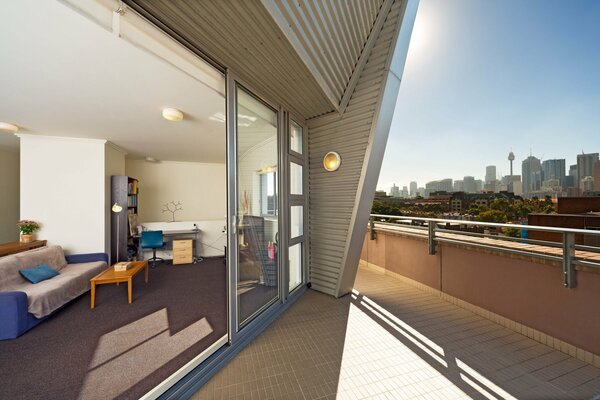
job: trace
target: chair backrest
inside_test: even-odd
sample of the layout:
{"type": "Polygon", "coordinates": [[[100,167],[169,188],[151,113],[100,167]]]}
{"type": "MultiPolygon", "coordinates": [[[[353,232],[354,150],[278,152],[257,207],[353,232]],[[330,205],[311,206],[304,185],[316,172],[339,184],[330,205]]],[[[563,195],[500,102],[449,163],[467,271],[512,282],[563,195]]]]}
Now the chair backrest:
{"type": "Polygon", "coordinates": [[[157,231],[142,231],[141,236],[141,246],[144,248],[158,248],[164,246],[163,237],[163,233],[162,229],[157,231]]]}

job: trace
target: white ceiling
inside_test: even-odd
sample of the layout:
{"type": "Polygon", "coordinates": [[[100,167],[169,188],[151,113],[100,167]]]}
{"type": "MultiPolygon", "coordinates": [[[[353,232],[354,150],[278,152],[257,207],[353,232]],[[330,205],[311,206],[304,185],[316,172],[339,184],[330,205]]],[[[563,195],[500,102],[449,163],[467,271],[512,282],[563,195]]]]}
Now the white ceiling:
{"type": "MultiPolygon", "coordinates": [[[[208,162],[225,162],[225,123],[208,119],[217,114],[225,114],[225,100],[222,94],[210,88],[174,66],[118,37],[57,1],[18,0],[1,2],[0,47],[2,66],[0,70],[0,121],[17,124],[23,133],[57,136],[107,139],[128,152],[128,157],[136,158],[150,156],[162,160],[208,162]],[[174,107],[184,111],[185,119],[178,123],[166,121],[160,116],[163,107],[174,107]]],[[[15,139],[0,131],[0,145],[9,146],[15,143],[15,139]]]]}

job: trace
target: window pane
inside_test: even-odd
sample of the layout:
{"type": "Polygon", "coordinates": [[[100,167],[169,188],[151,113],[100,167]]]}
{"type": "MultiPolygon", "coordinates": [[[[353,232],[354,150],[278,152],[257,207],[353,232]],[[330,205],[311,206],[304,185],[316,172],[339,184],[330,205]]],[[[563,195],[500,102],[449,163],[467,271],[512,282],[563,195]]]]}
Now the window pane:
{"type": "Polygon", "coordinates": [[[303,235],[303,206],[291,206],[290,215],[290,230],[291,238],[295,238],[303,235]]]}
{"type": "Polygon", "coordinates": [[[237,143],[238,179],[238,272],[237,292],[238,308],[238,318],[240,325],[251,319],[264,307],[278,297],[278,223],[277,208],[278,202],[277,163],[278,159],[277,134],[277,113],[244,91],[238,88],[237,92],[238,110],[237,119],[238,139],[237,143]]]}
{"type": "Polygon", "coordinates": [[[290,149],[302,155],[303,134],[301,126],[292,121],[290,128],[290,149]]]}
{"type": "Polygon", "coordinates": [[[297,287],[302,283],[302,246],[304,244],[300,243],[289,247],[289,290],[290,292],[297,287]]]}
{"type": "Polygon", "coordinates": [[[291,161],[290,166],[290,194],[295,195],[303,195],[303,177],[302,166],[291,161]]]}

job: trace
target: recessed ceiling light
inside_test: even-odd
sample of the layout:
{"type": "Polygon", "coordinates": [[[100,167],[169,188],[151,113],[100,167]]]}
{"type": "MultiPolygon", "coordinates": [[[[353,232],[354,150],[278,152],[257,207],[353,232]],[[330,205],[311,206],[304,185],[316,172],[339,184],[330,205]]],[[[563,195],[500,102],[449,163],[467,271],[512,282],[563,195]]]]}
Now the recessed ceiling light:
{"type": "Polygon", "coordinates": [[[167,120],[177,122],[181,121],[183,118],[183,114],[180,110],[173,108],[166,108],[162,110],[162,116],[167,120]]]}
{"type": "Polygon", "coordinates": [[[17,133],[19,129],[16,125],[4,122],[0,122],[0,131],[11,133],[17,133]]]}
{"type": "Polygon", "coordinates": [[[149,156],[147,156],[146,158],[145,156],[145,161],[154,163],[157,162],[157,159],[153,157],[149,156]]]}

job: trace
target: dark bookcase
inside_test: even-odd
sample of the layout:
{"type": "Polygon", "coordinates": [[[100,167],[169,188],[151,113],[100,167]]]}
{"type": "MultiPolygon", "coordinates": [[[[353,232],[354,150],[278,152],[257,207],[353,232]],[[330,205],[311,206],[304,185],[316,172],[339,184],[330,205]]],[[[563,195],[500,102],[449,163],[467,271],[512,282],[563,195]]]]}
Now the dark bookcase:
{"type": "Polygon", "coordinates": [[[125,261],[135,256],[134,251],[135,247],[134,238],[131,233],[136,228],[131,229],[129,225],[130,214],[137,217],[138,211],[139,183],[137,179],[131,177],[115,175],[111,177],[111,208],[114,203],[118,204],[124,209],[119,213],[111,212],[111,262],[125,261]],[[117,248],[118,250],[118,259],[117,256],[117,248]]]}

